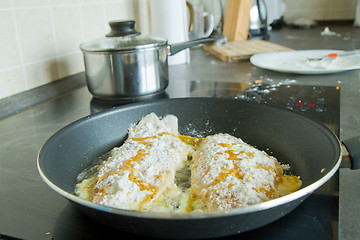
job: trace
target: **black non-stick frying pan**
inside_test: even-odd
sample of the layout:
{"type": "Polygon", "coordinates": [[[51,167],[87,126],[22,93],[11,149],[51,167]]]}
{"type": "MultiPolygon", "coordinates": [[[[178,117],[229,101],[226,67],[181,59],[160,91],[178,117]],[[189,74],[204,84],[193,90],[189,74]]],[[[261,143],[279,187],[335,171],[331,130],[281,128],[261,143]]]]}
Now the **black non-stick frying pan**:
{"type": "Polygon", "coordinates": [[[117,229],[145,236],[160,238],[204,238],[226,236],[251,230],[262,226],[282,217],[294,209],[308,196],[328,180],[337,170],[341,161],[341,148],[337,137],[325,126],[300,114],[285,109],[238,100],[213,98],[185,98],[183,99],[171,99],[127,105],[89,116],[79,120],[65,127],[49,138],[40,151],[38,157],[38,166],[39,172],[45,182],[54,190],[74,203],[90,216],[117,229]],[[130,126],[136,123],[145,115],[154,111],[159,117],[169,114],[175,114],[179,120],[179,130],[181,134],[191,135],[201,137],[217,133],[229,133],[274,156],[281,162],[290,164],[292,173],[300,175],[303,183],[301,188],[296,192],[280,198],[259,204],[226,211],[175,214],[142,212],[117,209],[100,205],[78,198],[74,193],[77,175],[92,163],[94,159],[122,143],[130,126]]]}

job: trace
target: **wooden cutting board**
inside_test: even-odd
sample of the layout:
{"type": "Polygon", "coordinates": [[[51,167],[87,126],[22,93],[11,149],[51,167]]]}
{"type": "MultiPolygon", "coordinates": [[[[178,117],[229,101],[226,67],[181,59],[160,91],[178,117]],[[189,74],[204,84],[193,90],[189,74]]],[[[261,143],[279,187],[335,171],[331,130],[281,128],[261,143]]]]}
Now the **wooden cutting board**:
{"type": "Polygon", "coordinates": [[[224,44],[220,46],[216,46],[215,44],[209,45],[205,45],[203,46],[205,50],[214,55],[220,59],[225,62],[233,62],[243,60],[247,60],[253,55],[259,53],[270,52],[285,51],[289,51],[294,50],[277,44],[262,40],[247,40],[245,41],[231,41],[224,44]]]}

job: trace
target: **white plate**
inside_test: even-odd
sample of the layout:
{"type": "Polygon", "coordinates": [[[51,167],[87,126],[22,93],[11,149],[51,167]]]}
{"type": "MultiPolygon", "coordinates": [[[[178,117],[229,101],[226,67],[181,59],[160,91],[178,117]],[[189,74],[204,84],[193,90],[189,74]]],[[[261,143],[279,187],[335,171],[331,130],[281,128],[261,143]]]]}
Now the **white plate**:
{"type": "Polygon", "coordinates": [[[360,54],[354,55],[341,57],[331,58],[327,58],[323,60],[310,62],[306,59],[311,58],[316,58],[328,55],[330,53],[340,53],[343,51],[337,50],[302,50],[300,51],[294,51],[274,52],[262,53],[253,55],[250,59],[250,62],[254,65],[261,68],[275,71],[288,73],[307,74],[323,74],[334,73],[351,70],[358,69],[360,68],[360,54]]]}

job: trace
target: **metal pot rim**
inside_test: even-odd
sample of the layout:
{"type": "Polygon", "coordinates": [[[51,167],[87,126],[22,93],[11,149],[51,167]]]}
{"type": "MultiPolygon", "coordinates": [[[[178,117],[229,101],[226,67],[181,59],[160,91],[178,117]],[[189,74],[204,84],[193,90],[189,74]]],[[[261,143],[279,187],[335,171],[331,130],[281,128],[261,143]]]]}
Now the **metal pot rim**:
{"type": "Polygon", "coordinates": [[[106,48],[102,49],[92,48],[86,48],[81,45],[80,44],[80,49],[81,49],[83,53],[92,53],[96,54],[96,53],[100,54],[117,53],[129,53],[145,51],[152,51],[160,48],[164,46],[165,47],[167,48],[167,43],[162,45],[157,44],[153,44],[143,45],[135,47],[129,47],[120,49],[114,48],[106,48]]]}
{"type": "Polygon", "coordinates": [[[167,40],[166,40],[159,38],[159,42],[148,43],[140,45],[129,46],[119,47],[115,46],[101,47],[95,46],[99,44],[96,41],[100,42],[104,39],[99,39],[95,41],[93,42],[80,44],[80,49],[84,52],[105,52],[103,53],[110,52],[118,52],[131,51],[152,50],[165,46],[169,45],[168,44],[167,40]]]}

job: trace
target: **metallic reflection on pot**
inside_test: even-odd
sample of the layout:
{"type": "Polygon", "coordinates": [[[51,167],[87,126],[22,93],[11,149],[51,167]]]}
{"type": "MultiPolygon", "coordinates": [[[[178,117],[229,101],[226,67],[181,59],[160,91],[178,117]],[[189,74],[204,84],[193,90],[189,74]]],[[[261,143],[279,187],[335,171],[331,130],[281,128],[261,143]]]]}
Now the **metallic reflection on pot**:
{"type": "Polygon", "coordinates": [[[167,62],[161,62],[157,59],[164,59],[164,53],[166,57],[166,48],[164,47],[157,50],[153,50],[130,53],[90,53],[84,53],[84,58],[86,69],[86,77],[89,91],[97,98],[106,100],[148,96],[149,95],[163,91],[168,85],[168,76],[167,62]],[[142,67],[138,67],[140,63],[142,67]]]}

